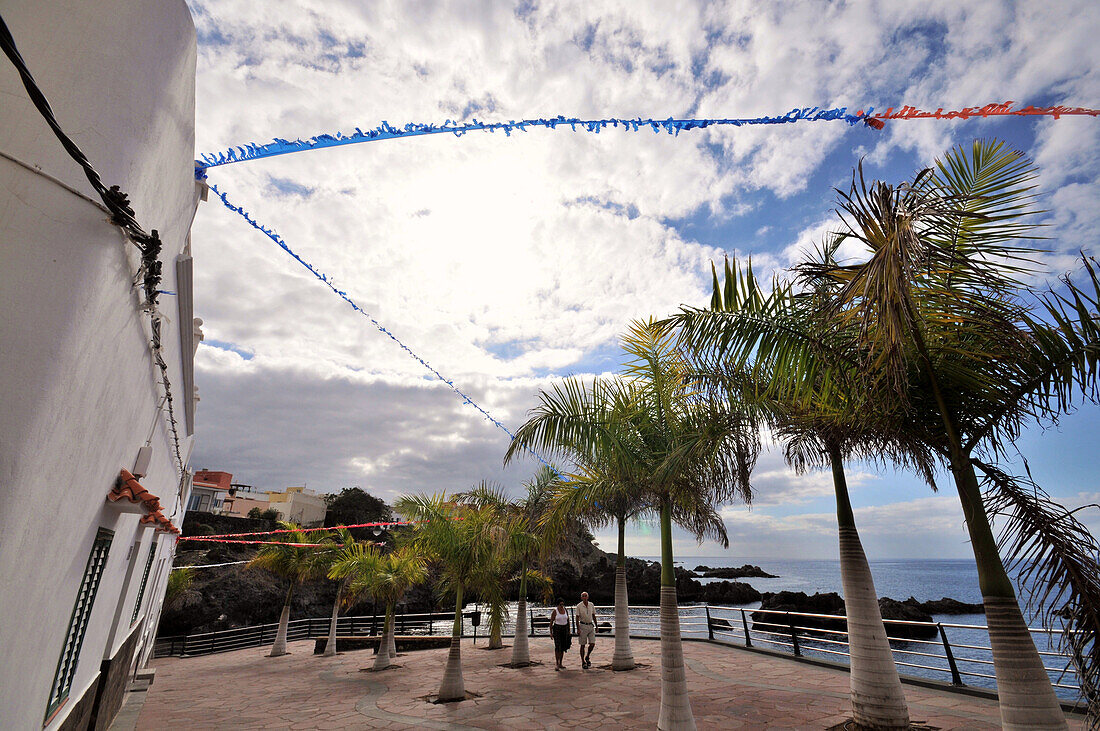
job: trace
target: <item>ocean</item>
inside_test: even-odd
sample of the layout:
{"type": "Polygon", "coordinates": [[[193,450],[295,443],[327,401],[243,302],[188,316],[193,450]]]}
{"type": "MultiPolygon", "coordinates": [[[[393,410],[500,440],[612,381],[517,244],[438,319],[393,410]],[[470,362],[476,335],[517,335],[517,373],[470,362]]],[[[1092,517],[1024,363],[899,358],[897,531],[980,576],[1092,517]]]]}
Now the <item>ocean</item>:
{"type": "MultiPolygon", "coordinates": [[[[969,603],[981,603],[975,562],[971,559],[908,559],[871,561],[870,565],[878,596],[904,600],[912,596],[919,601],[935,600],[946,597],[969,603]]],[[[757,565],[767,573],[776,574],[777,578],[744,578],[735,580],[749,584],[761,592],[796,591],[812,595],[816,592],[835,592],[842,595],[839,560],[783,559],[710,556],[706,557],[687,557],[677,560],[677,565],[692,570],[699,564],[714,567],[739,567],[745,564],[757,565]]],[[[996,686],[992,679],[991,653],[983,648],[989,647],[988,633],[983,629],[986,617],[982,614],[933,615],[934,621],[942,623],[964,681],[968,685],[991,688],[996,686]]],[[[932,665],[939,670],[902,666],[901,673],[951,681],[942,642],[923,643],[912,641],[895,644],[895,659],[915,665],[932,665]],[[916,652],[928,653],[937,657],[927,657],[916,652]]],[[[1077,701],[1080,693],[1074,689],[1061,686],[1078,684],[1072,670],[1064,673],[1066,659],[1053,656],[1043,656],[1059,698],[1077,701]]],[[[839,659],[822,650],[832,648],[807,638],[802,644],[803,653],[833,660],[839,659]]],[[[1057,652],[1057,638],[1047,633],[1033,633],[1037,648],[1042,652],[1057,652]]],[[[1034,611],[1029,611],[1017,581],[1017,589],[1026,618],[1032,627],[1041,627],[1034,611]]],[[[743,605],[745,609],[759,608],[760,602],[743,605]]],[[[644,560],[659,560],[659,557],[644,556],[644,560]]],[[[705,583],[716,579],[699,579],[705,583]]]]}

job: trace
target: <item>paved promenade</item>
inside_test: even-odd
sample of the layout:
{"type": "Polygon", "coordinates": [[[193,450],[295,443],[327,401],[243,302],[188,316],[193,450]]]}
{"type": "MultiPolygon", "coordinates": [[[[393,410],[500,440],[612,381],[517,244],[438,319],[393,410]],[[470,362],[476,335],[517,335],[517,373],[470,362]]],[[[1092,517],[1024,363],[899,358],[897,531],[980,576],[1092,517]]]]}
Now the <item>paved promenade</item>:
{"type": "MultiPolygon", "coordinates": [[[[377,674],[359,671],[373,662],[371,651],[347,652],[330,659],[312,655],[313,641],[290,644],[291,655],[267,659],[265,647],[185,659],[168,658],[155,661],[156,678],[137,717],[137,729],[185,728],[190,729],[513,729],[572,728],[627,729],[656,727],[660,692],[658,641],[637,639],[633,644],[636,660],[648,666],[624,674],[600,666],[610,660],[612,641],[599,644],[592,670],[580,670],[576,648],[566,656],[567,671],[555,673],[549,640],[532,640],[532,654],[545,664],[517,670],[499,666],[510,659],[510,649],[488,651],[465,640],[462,648],[466,689],[479,696],[460,703],[432,704],[425,699],[436,692],[446,658],[446,650],[415,651],[398,656],[400,667],[377,674]]],[[[848,719],[848,673],[706,643],[683,643],[693,710],[699,729],[828,728],[848,719]]],[[[994,701],[905,685],[912,721],[940,729],[999,729],[997,705],[994,701]]],[[[1083,727],[1075,716],[1070,728],[1083,727]]]]}

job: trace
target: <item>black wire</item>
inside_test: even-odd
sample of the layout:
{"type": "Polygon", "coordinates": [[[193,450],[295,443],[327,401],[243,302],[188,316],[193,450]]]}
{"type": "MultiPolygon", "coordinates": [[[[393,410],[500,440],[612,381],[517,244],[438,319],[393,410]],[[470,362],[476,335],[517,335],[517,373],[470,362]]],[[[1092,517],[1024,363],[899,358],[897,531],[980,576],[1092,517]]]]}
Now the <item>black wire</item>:
{"type": "Polygon", "coordinates": [[[141,251],[144,290],[152,321],[154,359],[161,373],[177,461],[182,472],[183,466],[167,365],[161,353],[160,323],[153,314],[159,293],[158,288],[161,279],[162,263],[159,259],[162,245],[157,229],[148,234],[138,223],[127,196],[118,186],[106,187],[98,173],[81,150],[62,130],[48,101],[27,67],[4,20],[0,14],[0,46],[15,67],[32,102],[69,155],[83,170],[89,182],[110,212],[114,224],[120,226],[141,251]]]}
{"type": "Polygon", "coordinates": [[[147,301],[155,306],[157,298],[157,290],[161,277],[161,263],[158,259],[162,246],[157,229],[148,234],[137,221],[127,195],[117,186],[107,187],[86,156],[61,128],[51,106],[27,67],[4,20],[0,14],[0,46],[15,67],[32,102],[60,142],[67,153],[82,169],[89,182],[111,214],[113,223],[123,228],[142,252],[142,266],[144,270],[144,287],[147,301]]]}

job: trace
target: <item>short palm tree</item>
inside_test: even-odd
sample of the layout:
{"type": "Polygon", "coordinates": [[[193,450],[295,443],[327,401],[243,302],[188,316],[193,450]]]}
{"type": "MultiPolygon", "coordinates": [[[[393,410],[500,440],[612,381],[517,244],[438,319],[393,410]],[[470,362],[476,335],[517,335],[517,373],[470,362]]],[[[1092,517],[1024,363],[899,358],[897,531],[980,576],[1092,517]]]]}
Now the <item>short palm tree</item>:
{"type": "Polygon", "coordinates": [[[323,575],[323,564],[317,560],[317,545],[324,537],[324,532],[306,532],[294,523],[279,522],[280,527],[291,532],[272,535],[272,543],[285,545],[264,545],[246,567],[250,569],[261,569],[287,580],[288,588],[281,612],[276,637],[268,657],[275,657],[287,654],[286,646],[292,596],[295,586],[323,575]]]}
{"type": "Polygon", "coordinates": [[[505,586],[518,583],[518,601],[511,667],[525,667],[531,664],[529,650],[526,599],[529,589],[529,580],[546,590],[553,582],[540,572],[531,569],[533,563],[546,559],[560,542],[562,533],[548,528],[541,523],[549,507],[552,488],[560,478],[555,469],[544,465],[536,473],[533,479],[525,484],[526,494],[515,500],[509,500],[503,492],[484,483],[462,497],[463,501],[478,508],[495,512],[502,530],[505,550],[496,554],[505,565],[498,568],[489,566],[485,574],[484,589],[478,591],[490,606],[490,649],[502,646],[500,634],[506,597],[502,590],[505,586]],[[518,582],[508,569],[518,564],[518,582]]]}
{"type": "Polygon", "coordinates": [[[612,499],[626,484],[659,511],[662,543],[660,616],[662,663],[661,703],[658,724],[659,729],[693,729],[695,725],[687,690],[677,606],[671,532],[673,520],[697,534],[725,539],[725,527],[715,507],[738,496],[750,499],[748,478],[760,446],[756,422],[722,402],[709,399],[690,377],[690,368],[670,336],[660,333],[652,322],[636,322],[622,341],[628,357],[621,384],[597,382],[593,389],[618,388],[633,408],[624,410],[615,424],[594,417],[590,395],[582,384],[571,379],[551,394],[543,392],[531,418],[518,430],[511,451],[517,444],[569,458],[575,453],[594,455],[588,463],[595,467],[614,466],[614,471],[590,468],[587,472],[570,477],[574,487],[559,499],[573,501],[578,508],[612,499]]]}
{"type": "Polygon", "coordinates": [[[455,611],[450,650],[437,698],[442,702],[463,700],[465,696],[461,657],[462,613],[464,593],[474,585],[478,568],[493,560],[494,553],[500,549],[499,533],[492,511],[479,510],[442,495],[409,495],[399,498],[394,505],[394,511],[417,523],[410,541],[424,557],[440,569],[441,580],[438,588],[443,593],[453,593],[455,598],[455,611]]]}
{"type": "Polygon", "coordinates": [[[376,570],[356,576],[350,583],[349,593],[354,596],[364,591],[386,607],[385,629],[373,670],[378,671],[388,668],[396,655],[394,637],[395,615],[396,604],[411,587],[426,580],[427,576],[426,563],[413,544],[406,544],[391,552],[382,556],[376,570]]]}
{"type": "MultiPolygon", "coordinates": [[[[379,546],[372,543],[352,540],[343,544],[339,551],[334,554],[326,572],[328,578],[339,582],[340,589],[337,600],[337,607],[341,602],[351,604],[368,589],[375,576],[383,570],[384,560],[379,546]]],[[[388,629],[389,617],[388,613],[379,647],[379,654],[389,657],[388,647],[386,643],[386,630],[388,629]]],[[[335,630],[330,626],[329,645],[325,646],[327,655],[329,646],[335,651],[335,630]]],[[[336,618],[336,609],[334,609],[333,624],[336,618]]]]}
{"type": "MultiPolygon", "coordinates": [[[[317,560],[323,564],[322,569],[323,574],[333,578],[330,574],[332,568],[342,556],[341,548],[348,548],[357,542],[349,530],[341,526],[334,531],[330,532],[328,536],[322,543],[332,544],[331,548],[317,550],[317,560]]],[[[336,655],[336,640],[339,612],[346,602],[347,595],[346,590],[351,577],[342,577],[337,582],[337,590],[333,605],[328,638],[323,656],[328,657],[336,655]]]]}

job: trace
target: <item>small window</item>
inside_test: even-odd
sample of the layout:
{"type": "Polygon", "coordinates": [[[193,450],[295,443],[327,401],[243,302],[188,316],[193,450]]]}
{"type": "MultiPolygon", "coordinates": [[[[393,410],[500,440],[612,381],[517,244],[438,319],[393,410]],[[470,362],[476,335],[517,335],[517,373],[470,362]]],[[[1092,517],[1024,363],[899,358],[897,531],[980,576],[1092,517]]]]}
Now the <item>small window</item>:
{"type": "Polygon", "coordinates": [[[139,615],[145,591],[151,568],[155,558],[157,547],[158,539],[154,536],[150,549],[144,570],[139,589],[131,620],[131,626],[139,615]]]}
{"type": "Polygon", "coordinates": [[[114,531],[99,529],[94,542],[78,593],[51,690],[46,715],[47,720],[62,704],[68,697],[71,684],[74,678],[81,647],[102,574],[106,564],[114,531]]]}
{"type": "Polygon", "coordinates": [[[189,499],[187,510],[192,511],[198,510],[200,502],[201,496],[199,495],[191,495],[189,499]]]}

